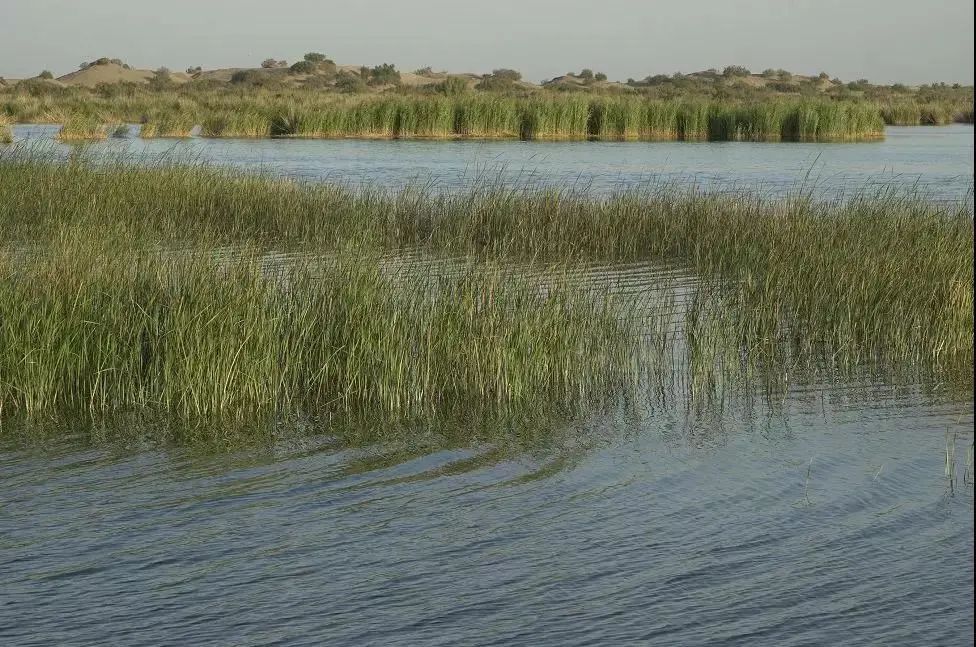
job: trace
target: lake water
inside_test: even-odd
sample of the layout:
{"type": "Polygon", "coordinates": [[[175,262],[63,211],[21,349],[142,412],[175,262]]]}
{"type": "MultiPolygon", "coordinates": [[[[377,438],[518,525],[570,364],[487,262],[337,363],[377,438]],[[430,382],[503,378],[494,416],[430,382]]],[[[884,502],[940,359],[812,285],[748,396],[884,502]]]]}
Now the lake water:
{"type": "MultiPolygon", "coordinates": [[[[941,127],[889,127],[884,141],[865,143],[800,144],[796,143],[686,142],[550,142],[295,140],[221,140],[198,138],[182,140],[139,140],[136,126],[128,138],[85,145],[96,154],[128,153],[136,157],[190,159],[308,179],[396,187],[409,182],[421,182],[453,189],[487,181],[521,185],[544,184],[584,187],[594,191],[610,191],[651,184],[692,185],[711,190],[743,190],[777,195],[802,189],[827,198],[892,190],[917,193],[935,200],[972,202],[974,163],[974,129],[970,124],[941,127]]],[[[50,141],[58,126],[14,126],[15,141],[50,141]]],[[[78,144],[59,146],[63,151],[78,148],[78,144]]]]}
{"type": "MultiPolygon", "coordinates": [[[[0,645],[799,645],[973,645],[974,573],[973,394],[867,370],[848,376],[792,377],[782,392],[743,383],[721,401],[699,402],[678,391],[626,410],[601,411],[569,420],[514,421],[528,430],[503,440],[463,440],[470,428],[440,421],[385,441],[381,422],[368,425],[356,443],[326,425],[305,433],[283,428],[265,443],[247,448],[158,447],[141,441],[138,432],[112,442],[91,442],[84,436],[26,446],[0,434],[0,645]]],[[[165,153],[308,178],[395,185],[422,176],[450,188],[465,186],[480,169],[510,182],[525,182],[530,171],[547,181],[583,182],[605,191],[660,175],[669,181],[782,192],[822,166],[821,187],[862,188],[874,178],[917,185],[939,199],[963,200],[972,187],[973,128],[891,129],[884,143],[847,145],[747,144],[452,143],[323,141],[110,141],[91,149],[165,153]]],[[[593,272],[585,281],[614,281],[617,289],[637,292],[674,277],[665,270],[638,266],[593,272]]],[[[48,139],[52,131],[31,127],[29,135],[48,139]]]]}
{"type": "Polygon", "coordinates": [[[782,400],[746,399],[721,411],[662,406],[635,416],[597,415],[557,429],[546,445],[511,449],[503,445],[424,442],[337,447],[329,434],[275,441],[262,449],[209,453],[185,449],[52,447],[0,450],[0,643],[7,645],[819,645],[964,645],[973,643],[973,491],[965,460],[973,429],[973,403],[867,378],[845,384],[796,384],[782,400]],[[945,479],[946,432],[955,433],[955,481],[945,479]]]}

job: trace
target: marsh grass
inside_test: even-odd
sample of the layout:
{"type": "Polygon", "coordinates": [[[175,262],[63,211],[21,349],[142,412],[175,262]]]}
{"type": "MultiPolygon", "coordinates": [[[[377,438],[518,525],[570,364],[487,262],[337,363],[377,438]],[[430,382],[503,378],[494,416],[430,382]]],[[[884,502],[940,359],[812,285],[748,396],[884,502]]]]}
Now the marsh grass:
{"type": "Polygon", "coordinates": [[[932,125],[939,126],[954,123],[973,123],[973,118],[972,106],[962,107],[957,103],[946,101],[917,101],[913,99],[901,99],[891,101],[881,106],[881,114],[886,124],[904,126],[932,125]]]}
{"type": "Polygon", "coordinates": [[[0,112],[0,144],[9,144],[13,142],[12,124],[8,117],[4,114],[0,112]]]}
{"type": "Polygon", "coordinates": [[[745,377],[760,376],[772,394],[784,391],[797,367],[823,364],[839,371],[874,365],[915,367],[938,382],[971,383],[973,350],[973,219],[968,210],[903,197],[862,197],[838,204],[819,203],[800,195],[780,200],[683,192],[665,188],[601,197],[550,190],[521,191],[487,186],[462,194],[435,194],[411,187],[394,193],[307,184],[192,166],[85,165],[14,152],[0,158],[0,249],[3,256],[0,381],[5,409],[41,413],[53,406],[104,410],[155,406],[185,416],[338,406],[409,412],[450,406],[526,403],[535,395],[557,401],[610,392],[625,381],[637,352],[644,372],[686,380],[691,394],[712,394],[745,377]],[[494,265],[540,266],[545,274],[578,263],[665,263],[682,268],[700,282],[678,338],[656,323],[642,344],[636,344],[618,314],[625,303],[554,280],[554,292],[494,265]],[[445,276],[431,268],[412,275],[383,273],[378,255],[403,252],[468,259],[462,271],[445,276]],[[308,260],[277,268],[271,253],[308,260]],[[340,347],[345,368],[325,361],[340,347]],[[679,340],[688,351],[678,364],[673,357],[679,340]],[[313,339],[333,340],[321,348],[313,339]]]}
{"type": "Polygon", "coordinates": [[[142,408],[167,412],[184,419],[214,416],[240,418],[277,412],[376,410],[391,414],[415,415],[447,406],[517,406],[536,399],[551,402],[607,398],[631,381],[629,356],[637,339],[607,301],[549,285],[546,290],[496,267],[469,264],[449,273],[388,271],[375,256],[341,253],[314,261],[279,264],[277,259],[241,247],[230,257],[217,256],[209,245],[167,253],[140,247],[122,230],[116,240],[103,231],[87,236],[72,225],[28,262],[6,253],[0,262],[5,279],[0,285],[0,400],[4,414],[42,416],[61,411],[98,414],[142,408]]]}
{"type": "Polygon", "coordinates": [[[107,128],[101,119],[95,116],[77,114],[55,119],[62,124],[57,136],[60,141],[86,141],[106,139],[108,135],[107,128]]]}
{"type": "Polygon", "coordinates": [[[491,93],[470,93],[454,96],[432,95],[382,95],[366,97],[340,97],[314,94],[280,95],[254,94],[181,97],[171,101],[122,98],[96,105],[80,100],[60,103],[50,97],[29,106],[21,99],[7,109],[35,119],[60,123],[76,119],[89,120],[96,114],[109,123],[142,121],[144,137],[187,137],[198,123],[203,137],[286,138],[594,140],[619,141],[849,141],[872,140],[883,137],[885,108],[875,103],[825,100],[775,99],[744,101],[723,101],[702,99],[660,100],[631,95],[578,95],[540,94],[525,96],[491,93]]]}
{"type": "Polygon", "coordinates": [[[247,110],[237,111],[226,110],[207,114],[201,121],[201,136],[212,138],[266,138],[271,136],[271,125],[268,119],[262,114],[253,110],[247,110]]]}
{"type": "Polygon", "coordinates": [[[140,137],[148,139],[157,138],[189,138],[197,122],[193,115],[182,112],[168,111],[158,113],[146,119],[142,125],[140,132],[140,137]]]}

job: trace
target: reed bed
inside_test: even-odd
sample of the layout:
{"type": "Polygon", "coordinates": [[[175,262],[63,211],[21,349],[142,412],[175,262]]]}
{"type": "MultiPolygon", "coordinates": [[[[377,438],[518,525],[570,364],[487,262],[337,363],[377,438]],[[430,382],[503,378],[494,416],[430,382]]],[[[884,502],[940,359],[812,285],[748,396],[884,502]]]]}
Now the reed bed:
{"type": "MultiPolygon", "coordinates": [[[[883,138],[883,122],[875,107],[851,103],[809,102],[790,103],[780,102],[730,107],[718,104],[644,100],[630,97],[603,97],[592,99],[573,97],[519,97],[473,95],[464,97],[399,97],[341,101],[328,104],[303,106],[289,104],[266,109],[267,127],[250,129],[276,137],[335,138],[450,138],[552,140],[692,140],[753,141],[853,141],[883,138]]],[[[238,133],[230,127],[204,128],[203,135],[215,132],[222,136],[238,133]]],[[[220,120],[204,113],[204,123],[220,120]]]]}
{"type": "Polygon", "coordinates": [[[8,154],[0,164],[0,230],[6,247],[44,246],[57,239],[66,222],[93,231],[123,228],[133,236],[167,247],[194,247],[203,239],[217,246],[241,246],[314,254],[351,245],[374,250],[424,249],[430,253],[531,262],[676,262],[701,278],[716,283],[729,310],[740,314],[743,338],[758,340],[774,335],[810,352],[824,348],[858,362],[874,358],[930,365],[940,370],[971,374],[973,346],[973,217],[967,206],[936,205],[910,197],[861,197],[839,204],[816,202],[802,196],[781,200],[684,192],[665,188],[600,197],[549,190],[523,191],[484,187],[462,194],[436,194],[408,188],[398,192],[359,191],[214,170],[200,166],[140,167],[110,164],[97,167],[8,154]]]}
{"type": "Polygon", "coordinates": [[[973,109],[972,104],[962,105],[954,102],[944,101],[918,101],[910,99],[889,102],[881,106],[881,113],[885,123],[890,125],[909,126],[928,125],[941,126],[953,123],[973,123],[973,109]]]}
{"type": "Polygon", "coordinates": [[[89,141],[106,139],[108,135],[108,128],[100,118],[86,115],[52,116],[53,121],[62,124],[57,136],[60,141],[89,141]]]}
{"type": "Polygon", "coordinates": [[[11,126],[12,126],[11,122],[7,116],[1,113],[0,114],[0,144],[9,144],[13,142],[13,136],[11,126]]]}
{"type": "Polygon", "coordinates": [[[449,407],[515,408],[535,402],[575,402],[608,397],[632,383],[630,358],[637,338],[608,300],[551,285],[545,288],[493,266],[469,264],[443,273],[433,267],[403,273],[384,267],[377,256],[341,252],[326,258],[285,263],[252,249],[238,248],[232,256],[221,256],[207,243],[173,253],[143,245],[122,229],[92,232],[72,224],[26,260],[7,248],[0,258],[0,411],[3,415],[39,417],[74,411],[98,415],[127,410],[155,410],[184,420],[213,417],[242,419],[261,414],[371,411],[412,416],[449,407]]]}
{"type": "Polygon", "coordinates": [[[27,121],[38,119],[53,123],[102,120],[108,123],[142,122],[145,137],[187,137],[198,124],[202,137],[291,138],[593,140],[618,141],[867,141],[883,138],[886,111],[874,103],[845,101],[777,99],[729,102],[694,99],[665,100],[626,96],[536,94],[524,97],[487,93],[455,96],[382,95],[370,97],[345,97],[330,95],[218,95],[193,101],[183,98],[167,102],[130,99],[88,104],[76,100],[60,105],[51,100],[32,105],[9,105],[8,110],[25,115],[27,121]]]}
{"type": "Polygon", "coordinates": [[[201,121],[201,136],[211,138],[267,138],[271,136],[271,122],[260,113],[253,111],[237,111],[225,110],[207,114],[201,121]]]}
{"type": "Polygon", "coordinates": [[[866,366],[904,367],[940,384],[973,383],[973,221],[971,213],[908,198],[861,198],[837,204],[681,192],[665,189],[600,197],[555,191],[515,191],[485,186],[460,196],[411,189],[390,193],[306,184],[192,166],[91,165],[6,153],[0,161],[0,421],[82,412],[98,417],[145,410],[182,420],[330,414],[406,417],[435,415],[446,410],[523,411],[626,398],[647,382],[675,385],[693,398],[708,398],[755,378],[773,393],[788,388],[789,374],[807,366],[843,372],[866,366]],[[581,263],[636,262],[667,263],[696,278],[690,303],[644,295],[656,308],[572,280],[564,271],[581,263]],[[394,261],[404,252],[427,259],[403,270],[394,261]],[[668,327],[684,311],[678,330],[668,327]]]}
{"type": "Polygon", "coordinates": [[[182,112],[165,112],[146,118],[140,130],[140,137],[148,139],[155,138],[186,138],[190,137],[197,123],[196,119],[193,115],[182,112]]]}

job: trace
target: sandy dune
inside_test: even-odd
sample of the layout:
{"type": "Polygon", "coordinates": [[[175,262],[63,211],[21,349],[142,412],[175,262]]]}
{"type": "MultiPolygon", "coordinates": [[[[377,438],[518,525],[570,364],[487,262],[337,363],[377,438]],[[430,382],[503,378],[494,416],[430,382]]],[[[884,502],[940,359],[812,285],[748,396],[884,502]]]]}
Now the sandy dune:
{"type": "MultiPolygon", "coordinates": [[[[70,73],[58,78],[57,81],[68,86],[94,87],[101,83],[117,83],[121,82],[148,83],[153,77],[155,72],[151,70],[129,68],[113,63],[101,65],[93,65],[85,69],[70,73]]],[[[171,77],[174,82],[180,83],[189,80],[189,76],[184,73],[171,72],[171,77]]]]}

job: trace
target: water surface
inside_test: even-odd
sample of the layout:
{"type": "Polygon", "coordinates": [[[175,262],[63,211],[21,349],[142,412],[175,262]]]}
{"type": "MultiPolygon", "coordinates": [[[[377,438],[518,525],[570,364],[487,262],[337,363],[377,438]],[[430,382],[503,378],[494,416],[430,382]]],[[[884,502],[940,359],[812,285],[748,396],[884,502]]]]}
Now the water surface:
{"type": "MultiPolygon", "coordinates": [[[[70,425],[58,430],[65,442],[25,444],[0,431],[0,645],[763,645],[973,645],[973,404],[972,395],[875,371],[797,377],[784,369],[777,386],[741,384],[719,399],[692,399],[681,380],[633,407],[594,411],[568,420],[543,414],[502,433],[490,422],[435,421],[392,435],[382,422],[367,423],[355,437],[326,422],[300,430],[284,426],[253,447],[156,447],[136,428],[119,430],[119,440],[92,440],[70,425]]],[[[804,183],[836,193],[894,182],[902,190],[915,186],[940,199],[963,200],[972,187],[973,129],[958,127],[890,129],[886,142],[862,144],[412,142],[187,140],[182,142],[130,139],[94,144],[86,151],[168,155],[307,178],[398,186],[417,177],[451,189],[464,187],[486,173],[505,182],[558,181],[607,191],[656,178],[711,187],[784,192],[804,183]]],[[[680,296],[690,294],[695,284],[681,269],[637,265],[587,268],[580,282],[638,298],[666,283],[680,296]]],[[[51,138],[51,127],[17,127],[16,137],[51,138]]],[[[394,269],[416,262],[410,256],[388,260],[394,269]]],[[[268,257],[272,268],[290,259],[268,257]]]]}
{"type": "Polygon", "coordinates": [[[316,436],[274,440],[262,448],[225,452],[104,446],[10,447],[0,453],[0,642],[6,645],[319,645],[573,645],[606,644],[754,645],[973,644],[973,495],[965,454],[972,441],[973,406],[916,386],[895,387],[867,378],[845,384],[798,384],[772,401],[759,395],[725,407],[658,406],[636,414],[600,413],[562,426],[545,443],[523,447],[417,439],[342,448],[326,428],[316,436]],[[945,479],[946,430],[956,437],[955,480],[945,479]]]}
{"type": "MultiPolygon", "coordinates": [[[[650,184],[675,184],[711,190],[743,190],[775,195],[801,190],[831,199],[862,192],[914,192],[935,200],[972,200],[974,161],[974,132],[971,124],[940,127],[888,127],[885,141],[860,143],[636,142],[408,141],[232,139],[141,140],[136,126],[128,138],[87,144],[95,154],[125,153],[152,159],[167,156],[175,160],[190,159],[314,180],[396,187],[415,181],[454,189],[488,181],[519,185],[556,184],[603,192],[650,184]]],[[[58,126],[14,126],[17,141],[52,140],[58,126]]],[[[78,144],[62,145],[63,150],[77,149],[78,144]]]]}

